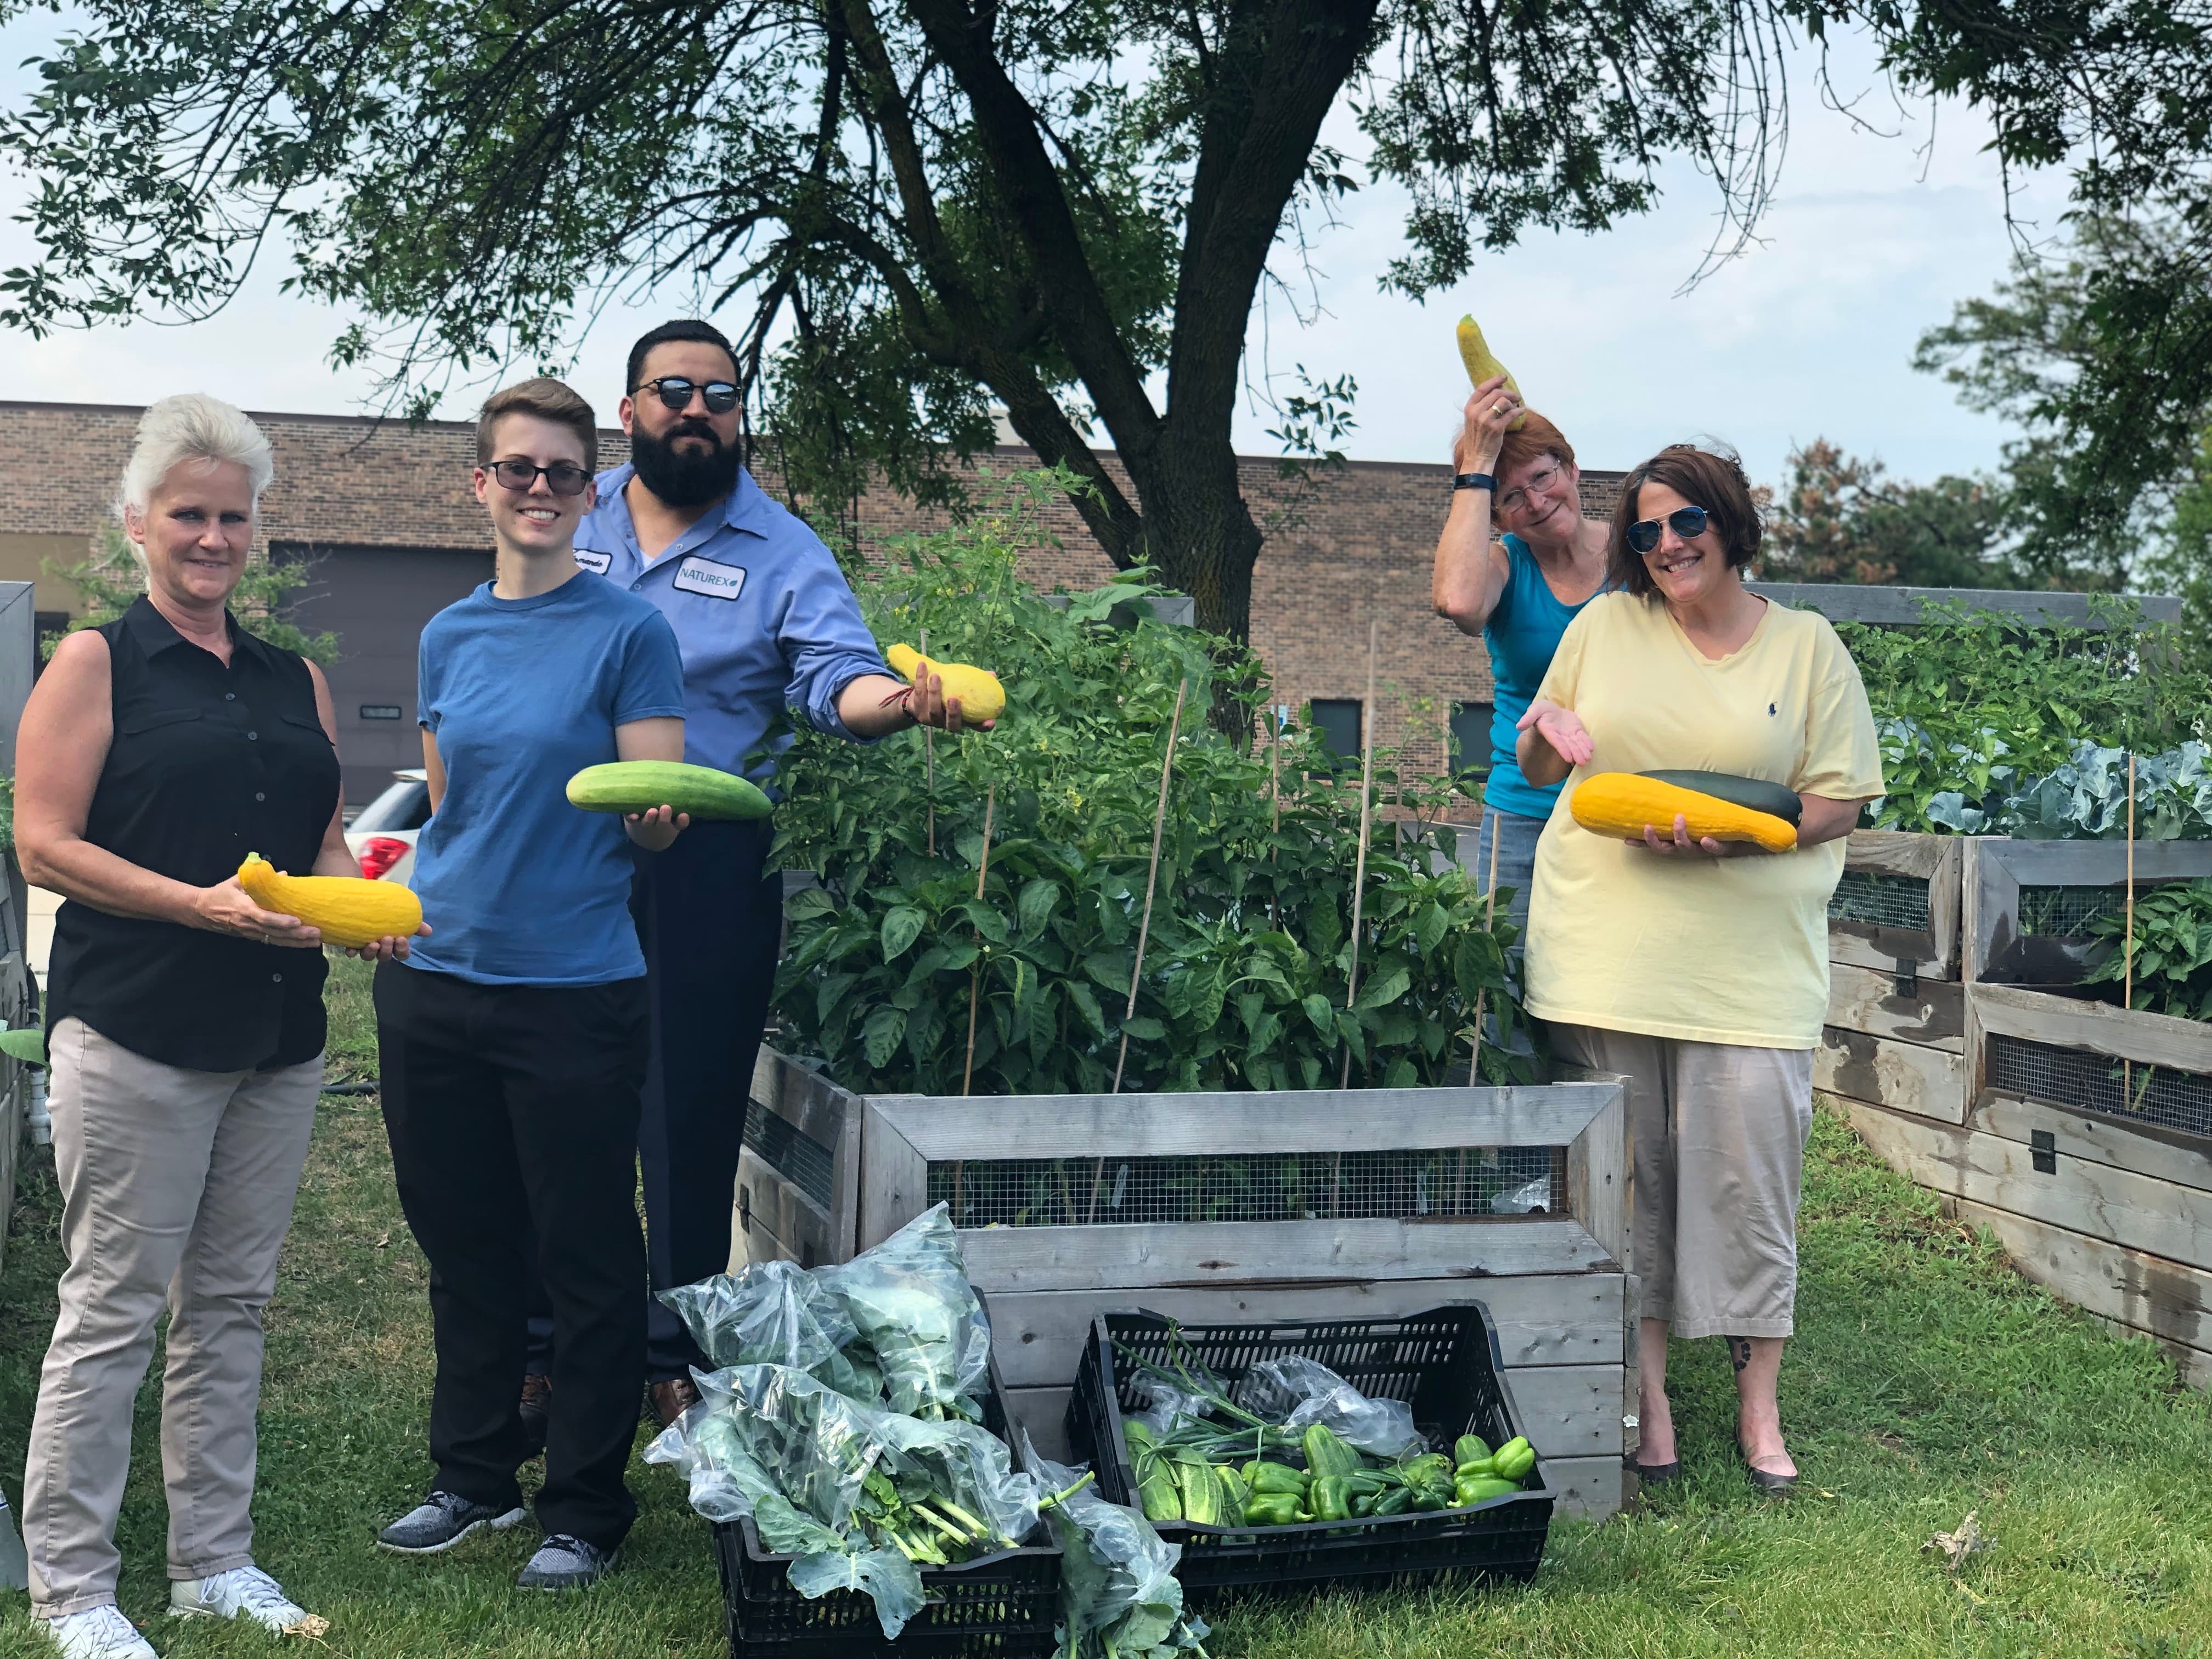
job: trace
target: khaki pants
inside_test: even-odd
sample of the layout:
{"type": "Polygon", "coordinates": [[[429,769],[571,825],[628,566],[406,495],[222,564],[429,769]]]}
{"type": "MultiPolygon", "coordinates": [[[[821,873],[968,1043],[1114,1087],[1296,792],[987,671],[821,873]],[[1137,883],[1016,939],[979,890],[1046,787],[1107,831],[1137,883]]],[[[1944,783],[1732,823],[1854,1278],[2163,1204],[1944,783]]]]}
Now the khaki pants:
{"type": "Polygon", "coordinates": [[[1553,1050],[1571,1062],[1627,1076],[1627,1113],[1632,1166],[1632,1266],[1642,1282],[1642,1317],[1666,1321],[1682,1337],[1792,1335],[1797,1267],[1795,1230],[1801,1192],[1803,1153],[1811,1128],[1812,1051],[1765,1048],[1668,1039],[1584,1026],[1552,1025],[1553,1050]]]}
{"type": "Polygon", "coordinates": [[[268,1073],[203,1073],[163,1065],[129,1051],[70,1018],[52,1031],[51,1107],[67,1263],[59,1283],[59,1314],[43,1367],[25,1477],[24,1529],[34,1613],[48,1619],[114,1601],[119,1557],[112,1539],[129,1469],[133,1402],[152,1353],[155,1327],[166,1297],[170,1313],[161,1432],[169,1513],[168,1577],[197,1580],[249,1563],[264,1308],[270,1297],[312,1129],[323,1064],[318,1060],[268,1073]]]}

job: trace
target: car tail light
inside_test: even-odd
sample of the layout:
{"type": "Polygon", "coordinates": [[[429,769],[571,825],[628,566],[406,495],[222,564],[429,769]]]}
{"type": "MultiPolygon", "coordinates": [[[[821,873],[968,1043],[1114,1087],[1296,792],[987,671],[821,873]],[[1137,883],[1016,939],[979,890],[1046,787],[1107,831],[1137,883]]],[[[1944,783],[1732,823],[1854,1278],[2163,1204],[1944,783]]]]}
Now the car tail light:
{"type": "Polygon", "coordinates": [[[358,861],[364,877],[373,880],[383,878],[410,850],[408,843],[392,836],[369,836],[363,842],[358,854],[358,861]]]}

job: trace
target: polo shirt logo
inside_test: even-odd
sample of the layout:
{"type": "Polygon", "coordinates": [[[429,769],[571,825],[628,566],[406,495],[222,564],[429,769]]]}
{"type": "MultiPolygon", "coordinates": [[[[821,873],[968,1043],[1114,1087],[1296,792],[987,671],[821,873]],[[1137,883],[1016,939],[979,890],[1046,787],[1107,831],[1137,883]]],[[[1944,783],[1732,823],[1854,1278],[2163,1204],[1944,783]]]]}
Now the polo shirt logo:
{"type": "Polygon", "coordinates": [[[747,574],[744,568],[693,555],[682,559],[671,582],[675,590],[734,601],[742,591],[747,574]]]}
{"type": "Polygon", "coordinates": [[[573,553],[575,562],[582,569],[605,576],[611,567],[612,556],[609,553],[582,549],[574,549],[573,553]]]}

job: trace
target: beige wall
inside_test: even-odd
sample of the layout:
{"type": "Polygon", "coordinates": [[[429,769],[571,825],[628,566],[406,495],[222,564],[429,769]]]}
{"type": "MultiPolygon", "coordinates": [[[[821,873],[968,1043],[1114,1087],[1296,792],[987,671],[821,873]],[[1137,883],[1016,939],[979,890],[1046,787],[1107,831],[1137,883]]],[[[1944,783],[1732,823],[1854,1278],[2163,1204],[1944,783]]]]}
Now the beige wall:
{"type": "Polygon", "coordinates": [[[49,562],[59,568],[82,562],[90,553],[90,542],[86,535],[0,532],[0,580],[22,580],[35,583],[34,609],[40,612],[66,611],[75,616],[81,605],[80,597],[73,587],[51,575],[44,567],[49,562]]]}

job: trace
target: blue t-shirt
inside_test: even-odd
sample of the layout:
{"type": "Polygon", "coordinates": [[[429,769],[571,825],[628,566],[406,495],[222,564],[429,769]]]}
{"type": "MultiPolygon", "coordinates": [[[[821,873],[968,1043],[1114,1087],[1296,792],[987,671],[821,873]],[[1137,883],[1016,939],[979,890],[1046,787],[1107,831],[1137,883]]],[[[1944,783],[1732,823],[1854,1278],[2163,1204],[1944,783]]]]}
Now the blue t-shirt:
{"type": "Polygon", "coordinates": [[[1563,604],[1550,589],[1531,550],[1516,535],[1502,537],[1510,568],[1508,580],[1484,627],[1484,637],[1492,658],[1494,702],[1490,775],[1484,787],[1484,804],[1497,810],[1534,817],[1548,817],[1562,785],[1538,787],[1524,778],[1516,758],[1517,725],[1542,682],[1565,629],[1588,601],[1572,605],[1563,604]]]}
{"type": "Polygon", "coordinates": [[[414,885],[433,933],[412,945],[410,964],[487,985],[589,986],[641,976],[647,970],[628,905],[634,861],[620,815],[577,810],[566,799],[566,781],[583,767],[617,760],[616,726],[641,719],[684,715],[681,658],[670,624],[649,602],[581,572],[550,592],[525,599],[499,599],[488,583],[432,618],[419,643],[418,719],[435,737],[446,777],[445,796],[417,840],[414,885]]]}

